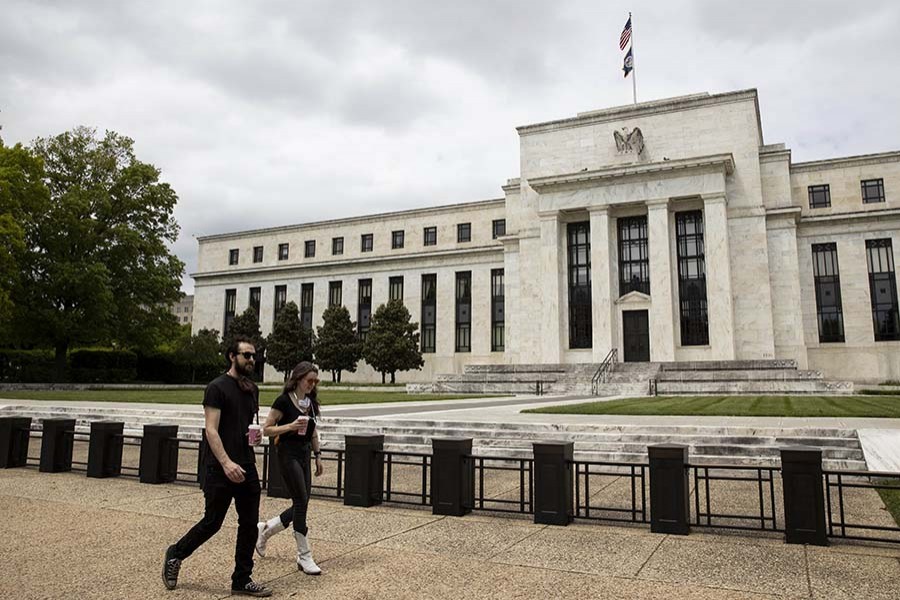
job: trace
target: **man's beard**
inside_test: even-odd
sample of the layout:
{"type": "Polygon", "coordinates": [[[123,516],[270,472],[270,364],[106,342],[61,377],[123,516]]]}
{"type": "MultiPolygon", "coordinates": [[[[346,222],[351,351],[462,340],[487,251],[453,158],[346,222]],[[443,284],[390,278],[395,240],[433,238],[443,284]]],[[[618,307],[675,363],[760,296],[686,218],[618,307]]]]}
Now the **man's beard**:
{"type": "Polygon", "coordinates": [[[251,363],[247,362],[244,363],[236,362],[235,367],[238,374],[243,376],[250,377],[254,374],[254,369],[255,365],[251,363]]]}

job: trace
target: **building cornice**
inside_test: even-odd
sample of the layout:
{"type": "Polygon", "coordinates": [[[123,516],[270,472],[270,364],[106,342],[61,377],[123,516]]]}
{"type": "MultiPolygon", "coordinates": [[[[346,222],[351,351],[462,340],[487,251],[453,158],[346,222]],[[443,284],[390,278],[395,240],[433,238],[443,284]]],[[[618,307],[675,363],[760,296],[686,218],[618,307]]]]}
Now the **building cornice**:
{"type": "Polygon", "coordinates": [[[612,179],[638,177],[650,174],[671,171],[688,171],[713,167],[721,169],[727,176],[734,172],[734,159],[731,153],[639,164],[633,163],[628,165],[607,167],[595,170],[575,172],[529,179],[528,184],[540,194],[562,186],[581,185],[612,179]]]}
{"type": "Polygon", "coordinates": [[[795,163],[791,165],[790,169],[791,173],[813,172],[836,168],[851,167],[855,167],[896,162],[900,162],[900,151],[843,157],[814,161],[795,163]]]}
{"type": "Polygon", "coordinates": [[[628,105],[581,113],[574,117],[516,127],[520,136],[591,125],[632,118],[682,111],[709,106],[749,101],[755,103],[760,144],[762,144],[762,129],[758,105],[758,95],[756,89],[748,89],[720,94],[702,93],[628,105]]]}
{"type": "Polygon", "coordinates": [[[503,244],[495,243],[489,246],[482,246],[470,248],[411,253],[394,256],[379,256],[296,264],[265,266],[253,268],[247,268],[200,272],[190,273],[191,277],[196,280],[225,277],[280,273],[299,271],[312,271],[325,268],[344,267],[373,266],[385,263],[401,263],[405,261],[437,258],[462,257],[494,253],[503,254],[503,244]]]}
{"type": "Polygon", "coordinates": [[[800,217],[800,223],[804,225],[826,224],[838,222],[857,221],[867,221],[871,220],[878,221],[887,218],[895,217],[900,218],[900,208],[892,208],[888,209],[884,209],[860,211],[856,211],[848,213],[840,213],[827,215],[800,217]]]}
{"type": "Polygon", "coordinates": [[[382,213],[297,224],[258,229],[201,236],[196,236],[197,242],[203,242],[243,238],[313,229],[329,226],[336,226],[349,225],[385,219],[408,218],[413,216],[473,210],[505,205],[505,198],[498,198],[471,202],[382,213]]]}

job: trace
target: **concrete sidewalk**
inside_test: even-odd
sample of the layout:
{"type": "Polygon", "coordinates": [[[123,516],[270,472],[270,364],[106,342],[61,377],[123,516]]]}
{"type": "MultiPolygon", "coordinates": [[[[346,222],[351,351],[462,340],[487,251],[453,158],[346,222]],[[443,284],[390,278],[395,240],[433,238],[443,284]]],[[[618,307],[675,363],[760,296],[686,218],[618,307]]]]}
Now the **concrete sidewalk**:
{"type": "MultiPolygon", "coordinates": [[[[651,534],[648,528],[613,527],[594,523],[557,527],[535,525],[527,519],[482,516],[434,517],[429,511],[386,507],[366,509],[346,507],[336,501],[313,500],[310,507],[310,535],[316,559],[325,571],[318,579],[300,574],[293,563],[293,537],[283,533],[272,539],[267,559],[257,559],[254,577],[274,588],[277,598],[312,597],[318,599],[537,598],[841,598],[894,599],[900,586],[900,549],[843,544],[825,548],[785,545],[779,537],[723,535],[698,532],[686,537],[651,534]]],[[[163,551],[202,516],[202,494],[197,488],[180,485],[151,486],[126,479],[88,479],[81,474],[46,474],[32,469],[0,470],[0,557],[5,575],[0,580],[0,598],[227,598],[236,524],[232,510],[222,531],[183,564],[178,589],[168,593],[159,580],[163,551]]],[[[287,506],[287,501],[263,498],[262,515],[271,516],[287,506]]]]}

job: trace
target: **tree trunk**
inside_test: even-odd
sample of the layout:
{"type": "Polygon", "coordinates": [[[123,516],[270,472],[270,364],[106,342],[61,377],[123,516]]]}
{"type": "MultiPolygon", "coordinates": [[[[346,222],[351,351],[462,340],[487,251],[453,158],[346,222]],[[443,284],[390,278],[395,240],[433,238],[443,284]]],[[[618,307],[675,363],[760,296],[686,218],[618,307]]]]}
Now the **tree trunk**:
{"type": "Polygon", "coordinates": [[[336,377],[336,373],[333,369],[331,372],[332,380],[333,383],[337,381],[336,377]]]}
{"type": "Polygon", "coordinates": [[[395,371],[392,371],[391,374],[391,384],[395,384],[396,383],[395,378],[395,371]]]}
{"type": "Polygon", "coordinates": [[[55,356],[54,379],[55,382],[64,382],[66,379],[66,362],[68,345],[67,341],[56,342],[55,351],[55,356]]]}
{"type": "Polygon", "coordinates": [[[337,382],[339,383],[341,382],[341,378],[342,372],[343,371],[339,370],[337,372],[337,382]]]}
{"type": "Polygon", "coordinates": [[[381,383],[384,384],[385,382],[385,373],[383,370],[381,373],[381,383]]]}

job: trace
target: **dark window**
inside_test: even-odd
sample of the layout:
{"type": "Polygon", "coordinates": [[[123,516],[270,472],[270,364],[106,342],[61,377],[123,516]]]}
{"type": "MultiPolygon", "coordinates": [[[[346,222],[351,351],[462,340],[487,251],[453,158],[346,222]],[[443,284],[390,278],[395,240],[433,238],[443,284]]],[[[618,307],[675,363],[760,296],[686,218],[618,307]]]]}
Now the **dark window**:
{"type": "Polygon", "coordinates": [[[287,302],[287,285],[277,285],[274,290],[274,308],[273,312],[275,321],[279,315],[279,314],[287,302]]]}
{"type": "Polygon", "coordinates": [[[592,344],[590,233],[590,226],[589,222],[568,223],[567,229],[568,273],[569,342],[569,348],[590,348],[592,344]]]}
{"type": "Polygon", "coordinates": [[[823,185],[819,185],[809,186],[808,189],[809,202],[810,208],[816,208],[831,207],[830,191],[830,187],[827,183],[823,185]]]}
{"type": "Polygon", "coordinates": [[[437,244],[437,227],[424,227],[424,240],[423,242],[424,246],[429,246],[437,244]]]}
{"type": "Polygon", "coordinates": [[[392,231],[392,249],[400,249],[404,247],[405,232],[402,230],[398,231],[392,231]]]}
{"type": "Polygon", "coordinates": [[[342,255],[344,248],[344,237],[336,237],[332,239],[332,255],[342,255]]]}
{"type": "Polygon", "coordinates": [[[314,284],[312,283],[301,284],[301,300],[300,315],[303,326],[312,330],[312,323],[314,284]]]}
{"type": "Polygon", "coordinates": [[[709,345],[708,308],[705,268],[705,250],[702,211],[676,212],[676,231],[681,342],[682,346],[709,345]]]}
{"type": "Polygon", "coordinates": [[[456,272],[456,321],[455,348],[456,352],[471,352],[471,271],[456,272]]]}
{"type": "Polygon", "coordinates": [[[838,258],[836,243],[812,244],[812,252],[817,315],[819,338],[820,343],[837,342],[844,342],[844,332],[838,258]]]}
{"type": "Polygon", "coordinates": [[[619,295],[622,296],[633,291],[637,291],[650,295],[650,282],[647,216],[643,215],[618,219],[619,287],[619,295]]]}
{"type": "Polygon", "coordinates": [[[261,310],[261,287],[251,287],[249,290],[249,307],[253,309],[256,313],[258,320],[261,310]]]}
{"type": "Polygon", "coordinates": [[[875,341],[883,341],[900,340],[900,316],[898,316],[898,299],[891,239],[866,240],[866,244],[874,333],[875,341]]]}
{"type": "Polygon", "coordinates": [[[862,199],[865,204],[872,203],[880,203],[885,202],[885,196],[883,179],[866,180],[861,180],[861,189],[862,199]]]}
{"type": "Polygon", "coordinates": [[[361,239],[361,252],[371,252],[373,249],[373,234],[362,234],[361,239]]]}
{"type": "Polygon", "coordinates": [[[398,300],[403,301],[404,291],[404,276],[393,276],[389,278],[389,300],[398,300]]]}
{"type": "Polygon", "coordinates": [[[253,249],[253,263],[261,263],[263,260],[263,246],[255,246],[253,249]]]}
{"type": "Polygon", "coordinates": [[[289,257],[289,243],[281,243],[278,247],[278,260],[287,260],[289,257]]]}
{"type": "Polygon", "coordinates": [[[460,243],[467,242],[471,242],[471,223],[462,223],[457,225],[457,241],[460,243]]]}
{"type": "Polygon", "coordinates": [[[342,306],[342,281],[333,281],[329,283],[329,290],[328,303],[329,307],[342,306]]]}
{"type": "Polygon", "coordinates": [[[360,339],[364,342],[370,327],[372,296],[372,279],[361,279],[358,283],[358,307],[357,332],[360,339]]]}
{"type": "Polygon", "coordinates": [[[236,311],[236,289],[225,289],[225,296],[224,320],[223,327],[223,336],[227,333],[231,323],[235,317],[236,311]]]}
{"type": "Polygon", "coordinates": [[[421,318],[421,336],[420,343],[422,353],[434,353],[436,346],[436,274],[429,274],[427,275],[422,275],[421,318]]]}
{"type": "Polygon", "coordinates": [[[239,261],[239,249],[229,249],[229,265],[237,265],[239,261]]]}
{"type": "Polygon", "coordinates": [[[506,235],[506,224],[505,219],[498,219],[492,221],[492,239],[496,239],[506,235]]]}
{"type": "Polygon", "coordinates": [[[504,269],[491,269],[491,351],[503,351],[505,347],[505,337],[504,333],[505,317],[504,269]]]}
{"type": "Polygon", "coordinates": [[[316,244],[315,240],[309,240],[305,242],[305,250],[304,254],[305,258],[315,257],[316,249],[316,244]]]}

